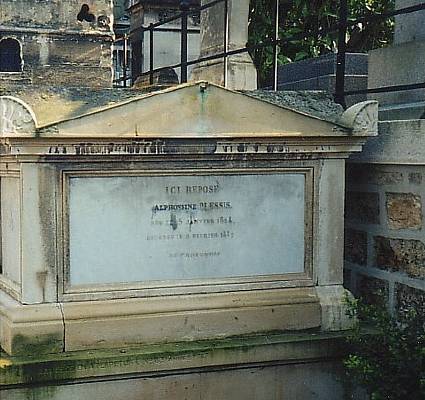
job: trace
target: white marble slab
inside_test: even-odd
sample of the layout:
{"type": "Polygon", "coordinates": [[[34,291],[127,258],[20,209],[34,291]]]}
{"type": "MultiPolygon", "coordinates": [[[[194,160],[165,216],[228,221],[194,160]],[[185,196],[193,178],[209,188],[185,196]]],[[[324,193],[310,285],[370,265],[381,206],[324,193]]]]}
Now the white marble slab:
{"type": "Polygon", "coordinates": [[[70,285],[231,277],[304,272],[305,175],[301,173],[280,173],[264,175],[137,176],[97,177],[71,177],[69,185],[69,245],[70,285]]]}

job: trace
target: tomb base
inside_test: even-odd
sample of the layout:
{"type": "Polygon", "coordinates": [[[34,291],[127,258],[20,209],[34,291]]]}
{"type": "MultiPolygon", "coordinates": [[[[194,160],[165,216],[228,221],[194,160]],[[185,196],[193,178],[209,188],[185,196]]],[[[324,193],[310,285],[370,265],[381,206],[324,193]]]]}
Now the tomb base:
{"type": "Polygon", "coordinates": [[[116,348],[141,344],[204,340],[210,338],[219,338],[273,331],[289,331],[321,328],[321,319],[329,320],[333,311],[321,305],[314,287],[308,288],[289,288],[243,292],[218,293],[211,295],[202,294],[178,296],[161,296],[150,298],[141,298],[42,304],[44,305],[23,305],[2,293],[0,301],[0,306],[2,315],[0,332],[4,350],[11,355],[21,355],[53,353],[104,348],[116,348]]]}
{"type": "Polygon", "coordinates": [[[272,334],[193,342],[152,345],[101,351],[97,350],[77,352],[55,355],[18,358],[1,354],[0,363],[2,370],[0,386],[3,400],[18,400],[30,398],[45,399],[119,399],[123,400],[138,399],[239,399],[296,399],[333,400],[345,398],[348,393],[352,394],[352,388],[344,384],[341,360],[344,353],[344,333],[311,333],[272,334]]]}
{"type": "Polygon", "coordinates": [[[0,335],[4,350],[10,355],[44,354],[104,348],[116,348],[144,344],[217,339],[238,335],[257,334],[264,332],[282,332],[315,329],[325,331],[335,331],[349,329],[351,322],[345,315],[345,302],[346,292],[340,285],[323,287],[291,288],[209,294],[202,294],[177,296],[161,296],[150,298],[141,298],[42,304],[34,305],[24,305],[5,294],[0,292],[0,310],[1,314],[0,335]]]}

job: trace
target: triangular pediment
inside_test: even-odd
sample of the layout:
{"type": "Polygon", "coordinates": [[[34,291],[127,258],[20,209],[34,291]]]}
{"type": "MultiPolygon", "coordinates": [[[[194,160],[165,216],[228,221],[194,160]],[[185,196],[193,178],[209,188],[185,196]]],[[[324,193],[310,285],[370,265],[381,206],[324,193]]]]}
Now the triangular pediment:
{"type": "MultiPolygon", "coordinates": [[[[348,135],[367,136],[376,134],[377,106],[374,102],[359,103],[343,113],[337,123],[333,122],[278,104],[256,98],[250,95],[230,90],[205,82],[195,82],[140,96],[78,116],[41,126],[36,123],[37,117],[28,106],[19,99],[2,97],[0,105],[4,115],[9,114],[14,117],[3,118],[0,125],[3,137],[25,137],[29,136],[43,138],[63,137],[72,138],[168,138],[271,137],[275,136],[284,137],[344,136],[348,135]]],[[[87,94],[88,102],[91,94],[87,94]]]]}
{"type": "Polygon", "coordinates": [[[347,132],[342,126],[293,110],[250,97],[246,95],[204,82],[198,82],[173,88],[134,99],[84,115],[55,123],[40,129],[41,136],[57,135],[109,137],[172,137],[181,138],[229,137],[245,135],[264,136],[277,135],[300,136],[339,134],[335,131],[347,132]]]}

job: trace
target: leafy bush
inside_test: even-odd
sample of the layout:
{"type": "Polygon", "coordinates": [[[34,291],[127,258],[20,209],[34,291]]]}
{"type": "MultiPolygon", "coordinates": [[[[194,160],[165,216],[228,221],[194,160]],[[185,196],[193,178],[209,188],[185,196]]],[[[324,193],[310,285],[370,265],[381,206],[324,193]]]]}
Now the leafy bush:
{"type": "MultiPolygon", "coordinates": [[[[336,25],[338,18],[339,0],[280,0],[280,18],[279,35],[286,43],[281,50],[279,57],[279,63],[285,63],[313,57],[335,51],[337,44],[337,33],[324,35],[319,32],[336,25]],[[296,39],[290,39],[295,35],[301,35],[296,39]]],[[[364,52],[387,44],[392,40],[393,26],[393,19],[385,21],[361,24],[348,28],[347,50],[353,52],[364,52]]],[[[274,38],[274,16],[275,0],[251,0],[249,35],[248,45],[254,45],[266,40],[274,38]]],[[[394,6],[394,0],[348,0],[349,20],[354,20],[358,18],[392,10],[394,6]]],[[[259,72],[260,85],[265,85],[269,83],[273,62],[273,46],[254,50],[251,55],[259,72]]]]}
{"type": "Polygon", "coordinates": [[[368,305],[360,300],[350,300],[350,312],[352,317],[357,313],[358,319],[355,328],[348,339],[349,349],[349,354],[344,361],[345,366],[349,376],[353,381],[363,386],[370,394],[372,400],[425,400],[425,316],[421,312],[414,309],[409,309],[395,317],[390,315],[383,304],[375,305],[368,305]]]}

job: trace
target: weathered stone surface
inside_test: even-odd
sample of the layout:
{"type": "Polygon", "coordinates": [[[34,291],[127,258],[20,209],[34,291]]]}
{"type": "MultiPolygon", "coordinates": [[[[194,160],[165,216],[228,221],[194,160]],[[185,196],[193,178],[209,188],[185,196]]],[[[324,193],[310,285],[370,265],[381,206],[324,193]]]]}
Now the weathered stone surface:
{"type": "Polygon", "coordinates": [[[361,192],[349,191],[346,195],[346,203],[345,207],[347,219],[357,222],[368,224],[379,224],[380,209],[379,204],[379,194],[375,192],[361,192]]]}
{"type": "Polygon", "coordinates": [[[348,315],[348,304],[347,299],[352,299],[352,294],[339,285],[333,285],[329,286],[317,286],[317,293],[320,299],[321,311],[321,331],[337,331],[346,330],[352,328],[354,321],[348,315]]]}
{"type": "Polygon", "coordinates": [[[396,283],[395,286],[396,310],[401,316],[406,316],[410,310],[415,310],[425,316],[425,291],[414,288],[400,283],[396,283]]]}
{"type": "Polygon", "coordinates": [[[386,200],[387,220],[388,224],[391,229],[422,229],[422,211],[421,196],[411,193],[386,193],[386,200]]]}
{"type": "MultiPolygon", "coordinates": [[[[425,41],[421,40],[395,45],[389,47],[376,49],[369,52],[369,69],[368,88],[376,88],[393,85],[412,84],[423,82],[425,78],[425,58],[417,55],[425,53],[425,41]]],[[[397,104],[405,104],[415,102],[423,102],[425,99],[425,93],[424,89],[416,89],[403,91],[380,93],[369,95],[369,97],[379,101],[380,105],[397,104]]],[[[397,119],[401,119],[399,110],[397,119]]]]}
{"type": "MultiPolygon", "coordinates": [[[[0,325],[11,320],[9,332],[3,332],[2,345],[24,330],[29,336],[47,325],[37,312],[41,306],[48,310],[54,308],[53,328],[58,328],[59,345],[50,351],[68,351],[215,338],[280,330],[339,330],[348,328],[342,284],[344,173],[345,158],[353,151],[358,151],[371,133],[367,127],[362,135],[355,133],[356,126],[342,126],[203,82],[176,87],[147,96],[142,96],[92,112],[37,128],[36,137],[16,139],[12,136],[3,137],[2,173],[9,176],[13,171],[20,180],[21,194],[18,198],[22,229],[20,267],[22,277],[12,309],[0,303],[0,325]],[[119,247],[107,261],[115,274],[136,260],[138,270],[153,268],[139,253],[141,241],[134,243],[135,235],[122,242],[130,230],[138,229],[137,236],[143,238],[152,229],[151,222],[162,222],[161,229],[175,229],[179,223],[176,212],[193,208],[178,205],[196,204],[180,200],[218,203],[224,214],[209,213],[221,222],[230,210],[239,213],[237,229],[225,229],[238,235],[240,242],[217,267],[231,266],[233,258],[245,267],[233,276],[230,268],[217,276],[208,272],[203,278],[188,271],[187,277],[168,275],[165,280],[154,276],[111,276],[113,282],[104,280],[104,265],[97,264],[96,280],[72,279],[76,253],[72,251],[72,244],[79,240],[79,229],[95,238],[107,231],[112,235],[97,245],[97,256],[115,246],[119,247]],[[268,269],[274,251],[281,251],[283,240],[290,244],[296,231],[288,219],[298,217],[296,229],[306,233],[296,235],[297,246],[305,249],[284,274],[268,269]],[[75,198],[75,188],[85,189],[76,181],[89,183],[100,179],[103,183],[96,201],[75,198]],[[254,276],[240,253],[264,240],[271,241],[256,258],[254,276]],[[88,205],[96,219],[74,222],[77,214],[88,205]],[[220,188],[231,187],[215,192],[201,182],[211,177],[220,188]],[[276,182],[279,176],[293,172],[300,184],[289,181],[276,182]],[[270,215],[285,215],[291,207],[296,202],[294,215],[271,222],[270,215]],[[137,188],[136,182],[147,182],[146,177],[161,183],[137,188]],[[202,196],[188,195],[188,187],[202,188],[202,196]],[[300,190],[301,197],[293,201],[294,188],[300,190]],[[152,218],[158,208],[164,218],[152,218]],[[274,179],[270,187],[262,187],[268,179],[274,179]],[[168,118],[158,118],[164,108],[168,118]],[[145,196],[147,208],[143,206],[140,195],[145,196]],[[103,208],[104,201],[113,203],[111,207],[103,208]],[[265,227],[258,224],[260,220],[268,221],[265,227]],[[155,204],[175,206],[155,208],[155,204]],[[176,187],[181,181],[180,198],[176,187]],[[270,201],[276,201],[277,207],[270,207],[270,201]],[[117,193],[129,195],[117,199],[117,193]],[[116,211],[126,216],[116,218],[116,211]],[[232,197],[237,189],[239,198],[232,197]],[[282,236],[282,229],[290,229],[282,236]]],[[[198,254],[217,244],[206,235],[193,247],[198,254]]],[[[163,257],[175,257],[166,246],[152,243],[163,257]]],[[[195,266],[202,275],[208,265],[199,260],[195,266]]],[[[171,268],[190,267],[188,263],[171,263],[171,268]]],[[[204,230],[212,218],[203,218],[204,230]]],[[[87,111],[87,97],[80,105],[87,111]]],[[[15,353],[10,345],[6,350],[15,353]]]]}
{"type": "Polygon", "coordinates": [[[416,165],[425,163],[425,137],[424,133],[425,127],[425,119],[415,119],[412,120],[383,121],[379,123],[379,136],[368,139],[363,152],[352,156],[351,160],[366,162],[399,165],[403,164],[416,165]]]}
{"type": "MultiPolygon", "coordinates": [[[[224,8],[219,5],[201,11],[201,57],[205,57],[213,54],[223,53],[224,35],[223,23],[224,19],[224,8]]],[[[227,78],[226,87],[238,90],[252,90],[257,88],[257,71],[248,52],[228,57],[227,64],[227,78]]],[[[249,0],[228,0],[228,17],[229,23],[228,42],[228,46],[227,50],[233,50],[245,47],[248,39],[248,30],[249,0]]],[[[193,69],[191,79],[196,80],[204,79],[224,86],[224,61],[220,59],[199,64],[193,69]]],[[[211,2],[208,0],[201,0],[201,4],[204,5],[211,2]]]]}
{"type": "Polygon", "coordinates": [[[343,182],[344,178],[344,161],[335,159],[324,163],[321,169],[321,177],[319,182],[318,193],[322,193],[322,198],[316,211],[321,217],[317,226],[316,234],[313,233],[313,240],[316,246],[316,251],[313,257],[318,261],[315,268],[316,274],[316,284],[321,285],[329,285],[331,290],[334,287],[342,284],[343,243],[344,231],[343,221],[344,211],[344,190],[343,186],[339,186],[336,182],[343,182]]]}
{"type": "Polygon", "coordinates": [[[367,232],[350,229],[346,229],[345,234],[345,249],[344,258],[349,261],[361,265],[366,265],[367,261],[367,232]]]}
{"type": "MultiPolygon", "coordinates": [[[[412,13],[402,14],[395,17],[394,45],[388,47],[374,50],[369,53],[369,72],[368,87],[374,88],[392,85],[412,84],[424,81],[424,59],[423,54],[425,46],[425,32],[422,21],[425,15],[425,10],[412,13]]],[[[404,120],[418,118],[422,118],[425,110],[425,89],[420,89],[372,94],[368,97],[378,100],[382,104],[380,120],[404,120]]],[[[421,0],[396,0],[394,8],[398,9],[420,4],[421,0]]]]}
{"type": "MultiPolygon", "coordinates": [[[[290,141],[304,132],[306,136],[333,136],[335,131],[338,136],[350,131],[350,136],[357,136],[363,142],[368,133],[361,135],[353,134],[355,127],[343,127],[318,118],[308,116],[304,113],[285,107],[274,106],[266,102],[238,93],[228,91],[215,85],[204,82],[197,82],[184,85],[157,92],[153,95],[136,98],[124,104],[102,110],[103,118],[99,118],[100,113],[92,113],[78,119],[78,132],[74,121],[65,121],[61,124],[56,125],[58,132],[96,136],[129,136],[157,138],[173,135],[177,135],[181,137],[206,138],[209,134],[216,138],[222,135],[229,137],[234,131],[237,135],[246,134],[252,138],[254,133],[276,134],[282,131],[282,123],[285,127],[285,136],[291,136],[290,141]],[[178,102],[177,98],[183,93],[190,92],[192,96],[188,96],[184,105],[178,102]],[[167,112],[167,118],[158,118],[165,108],[167,112]],[[122,112],[124,106],[133,117],[122,112]],[[291,115],[280,119],[281,112],[291,115]],[[104,123],[105,118],[109,120],[108,125],[104,123]],[[244,102],[243,108],[239,102],[244,102]],[[72,127],[72,132],[66,130],[72,127]],[[306,126],[307,120],[310,125],[306,126]]],[[[316,148],[321,152],[327,152],[329,147],[316,148]]],[[[244,148],[239,148],[238,153],[242,152],[244,148]]],[[[287,152],[283,147],[280,152],[287,152]]],[[[361,150],[359,145],[355,151],[361,150]]],[[[267,152],[274,152],[272,148],[267,152]]]]}
{"type": "Polygon", "coordinates": [[[414,173],[409,173],[408,180],[409,178],[409,183],[419,185],[422,183],[423,176],[422,178],[422,173],[416,172],[412,172],[414,173]]]}
{"type": "Polygon", "coordinates": [[[16,97],[8,96],[0,96],[0,136],[3,136],[27,134],[32,135],[36,129],[36,118],[32,109],[24,102],[16,97]]]}
{"type": "MultiPolygon", "coordinates": [[[[0,96],[17,96],[30,106],[33,110],[37,118],[38,125],[41,126],[63,119],[71,118],[108,106],[124,101],[139,97],[147,93],[147,90],[125,89],[115,90],[111,88],[88,88],[84,86],[80,87],[50,87],[41,85],[21,85],[17,87],[0,87],[0,96]]],[[[96,71],[90,70],[90,74],[96,71]]]]}
{"type": "Polygon", "coordinates": [[[0,184],[1,185],[0,194],[0,207],[1,223],[11,228],[9,229],[1,229],[1,259],[0,274],[13,282],[17,283],[21,283],[21,273],[20,269],[15,267],[19,264],[21,252],[21,224],[19,204],[17,200],[20,194],[19,178],[13,177],[8,177],[2,176],[0,184]]]}
{"type": "Polygon", "coordinates": [[[65,67],[47,68],[37,68],[33,70],[33,77],[32,82],[37,85],[41,85],[46,82],[51,82],[55,85],[64,87],[68,86],[73,87],[86,87],[88,92],[94,88],[107,88],[112,86],[112,82],[111,71],[109,67],[103,68],[95,66],[83,68],[64,66],[65,67]]]}
{"type": "MultiPolygon", "coordinates": [[[[350,388],[343,385],[343,372],[338,361],[322,362],[294,363],[292,360],[281,364],[273,363],[248,368],[242,365],[238,367],[226,368],[207,369],[200,372],[195,370],[169,371],[162,371],[152,377],[138,376],[133,376],[129,379],[112,379],[106,380],[106,376],[99,379],[90,378],[89,382],[83,383],[76,381],[60,385],[46,385],[28,388],[22,387],[15,387],[2,391],[2,400],[26,400],[30,399],[45,400],[68,400],[81,399],[104,400],[135,400],[139,399],[160,400],[170,399],[177,400],[212,400],[221,399],[244,400],[269,400],[292,399],[315,400],[339,400],[351,395],[350,388]]],[[[358,400],[363,400],[368,397],[349,397],[358,400]]]]}
{"type": "MultiPolygon", "coordinates": [[[[164,296],[154,300],[148,299],[129,299],[99,302],[64,302],[65,336],[65,351],[105,348],[118,348],[150,343],[186,342],[262,332],[285,331],[298,331],[308,329],[317,329],[323,326],[323,319],[339,306],[334,298],[333,308],[326,304],[322,305],[322,299],[315,298],[316,302],[305,303],[312,298],[311,292],[299,290],[298,294],[311,297],[302,297],[283,288],[272,301],[273,305],[264,306],[265,302],[270,304],[270,290],[247,291],[243,294],[222,293],[196,296],[164,296]],[[188,307],[178,307],[185,301],[188,307]],[[245,302],[250,297],[258,303],[251,301],[245,302]],[[293,304],[281,304],[286,300],[293,304]],[[183,310],[191,306],[192,310],[183,310]],[[149,311],[145,305],[151,306],[149,311]],[[201,307],[195,307],[201,302],[201,307]],[[292,294],[293,299],[287,298],[292,294]]],[[[335,320],[333,324],[338,324],[341,320],[335,320]]],[[[340,295],[340,303],[345,298],[340,295]]]]}
{"type": "Polygon", "coordinates": [[[110,400],[114,399],[127,400],[145,399],[154,400],[217,400],[271,400],[292,399],[315,400],[339,400],[348,396],[351,388],[343,385],[342,377],[343,373],[339,361],[344,349],[344,334],[299,333],[295,334],[274,334],[232,338],[220,340],[140,346],[133,348],[72,353],[46,356],[14,358],[0,352],[1,365],[0,386],[2,400],[46,399],[51,400],[97,399],[110,400]]]}
{"type": "MultiPolygon", "coordinates": [[[[1,349],[12,355],[29,354],[39,356],[43,354],[63,352],[64,346],[64,334],[63,315],[61,311],[61,307],[57,304],[47,304],[32,306],[20,304],[17,300],[13,299],[1,290],[0,293],[0,362],[1,360],[1,349]],[[18,307],[19,309],[19,318],[16,318],[18,307]]],[[[0,363],[0,387],[1,385],[2,375],[1,362],[0,363]]]]}
{"type": "Polygon", "coordinates": [[[370,136],[378,136],[378,102],[373,100],[369,100],[352,105],[343,113],[338,123],[343,126],[352,127],[354,135],[363,136],[363,135],[370,136]]]}
{"type": "MultiPolygon", "coordinates": [[[[92,81],[93,86],[89,88],[85,86],[85,81],[79,80],[85,76],[74,77],[75,82],[79,82],[80,86],[69,87],[69,86],[58,87],[39,84],[22,84],[18,86],[8,85],[0,86],[0,95],[8,96],[12,95],[20,98],[30,105],[36,115],[40,126],[63,119],[71,118],[125,101],[137,98],[165,88],[161,85],[154,85],[147,87],[133,87],[129,89],[122,89],[118,90],[110,88],[100,87],[108,78],[105,68],[85,68],[86,77],[92,81]],[[96,78],[94,74],[98,74],[102,71],[104,72],[96,78]]],[[[274,92],[257,90],[255,91],[242,91],[246,95],[281,107],[285,107],[335,123],[341,117],[343,110],[341,106],[333,102],[332,97],[323,92],[274,92]]]]}
{"type": "Polygon", "coordinates": [[[30,82],[52,86],[57,85],[95,87],[112,87],[112,51],[113,35],[112,26],[113,22],[112,7],[112,2],[108,0],[91,0],[85,4],[92,19],[91,23],[84,19],[81,14],[83,3],[77,0],[70,0],[66,2],[50,1],[24,0],[2,0],[0,14],[0,31],[2,37],[10,37],[17,41],[20,47],[22,58],[22,71],[13,74],[22,79],[13,78],[13,85],[18,86],[30,82]]]}
{"type": "Polygon", "coordinates": [[[112,2],[108,0],[90,0],[85,2],[89,7],[89,11],[94,17],[94,21],[90,22],[83,20],[80,21],[77,17],[84,2],[77,0],[69,0],[65,2],[51,1],[27,0],[1,0],[1,25],[9,27],[36,27],[40,29],[44,29],[48,28],[53,29],[90,31],[103,30],[109,31],[112,27],[112,2]],[[104,16],[109,19],[107,24],[102,23],[105,21],[104,16]]]}
{"type": "MultiPolygon", "coordinates": [[[[425,30],[423,22],[425,18],[425,10],[421,10],[413,13],[399,15],[395,17],[395,21],[394,43],[400,44],[413,41],[424,40],[425,38],[425,30]]],[[[416,5],[421,4],[423,0],[395,0],[395,8],[399,9],[416,5]]]]}
{"type": "Polygon", "coordinates": [[[289,107],[306,113],[312,115],[322,118],[331,122],[337,122],[341,117],[344,110],[341,105],[334,102],[333,98],[329,93],[322,91],[278,91],[276,92],[268,90],[255,90],[253,91],[243,91],[244,94],[267,101],[271,103],[289,107]]]}
{"type": "Polygon", "coordinates": [[[382,185],[386,185],[399,184],[403,182],[403,172],[391,170],[384,166],[377,166],[368,164],[347,163],[347,179],[350,184],[361,184],[382,185]]]}
{"type": "Polygon", "coordinates": [[[396,239],[379,236],[374,237],[375,243],[375,259],[377,267],[386,270],[403,272],[414,278],[419,278],[423,279],[425,276],[425,246],[423,242],[418,240],[400,239],[396,239]]]}
{"type": "Polygon", "coordinates": [[[380,279],[365,275],[359,274],[357,277],[357,292],[356,294],[369,304],[385,304],[388,300],[389,285],[388,282],[380,279]]]}

